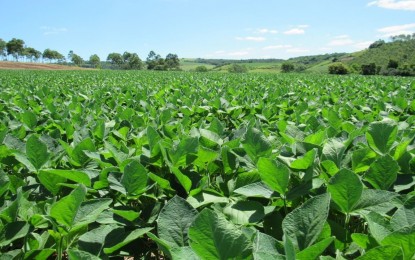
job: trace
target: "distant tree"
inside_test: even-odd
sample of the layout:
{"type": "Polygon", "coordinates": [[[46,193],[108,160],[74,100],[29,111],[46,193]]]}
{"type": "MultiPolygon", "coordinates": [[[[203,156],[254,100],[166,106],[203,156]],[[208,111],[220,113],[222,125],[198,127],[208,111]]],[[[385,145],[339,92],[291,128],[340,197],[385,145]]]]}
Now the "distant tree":
{"type": "Polygon", "coordinates": [[[60,62],[64,61],[65,57],[60,53],[58,51],[52,50],[48,48],[49,49],[45,49],[42,55],[44,59],[49,60],[50,64],[52,61],[56,61],[60,62]]]}
{"type": "Polygon", "coordinates": [[[399,65],[398,61],[390,59],[387,66],[388,70],[389,68],[396,69],[400,66],[399,65]]]}
{"type": "Polygon", "coordinates": [[[39,51],[31,47],[26,47],[24,52],[27,59],[31,61],[31,62],[36,61],[42,56],[42,53],[39,51]]]}
{"type": "Polygon", "coordinates": [[[373,75],[377,74],[377,67],[375,63],[371,63],[369,64],[365,64],[361,66],[361,71],[363,75],[373,75]]]}
{"type": "Polygon", "coordinates": [[[127,61],[128,67],[128,69],[137,70],[138,70],[142,69],[143,65],[142,61],[139,57],[137,53],[131,53],[127,61]]]}
{"type": "Polygon", "coordinates": [[[168,69],[179,69],[180,65],[180,61],[178,57],[178,55],[169,53],[166,57],[165,59],[165,63],[168,69]]]}
{"type": "Polygon", "coordinates": [[[380,39],[381,40],[378,40],[369,45],[369,49],[377,48],[385,44],[385,41],[380,39]]]}
{"type": "Polygon", "coordinates": [[[72,61],[72,58],[74,54],[73,50],[70,50],[67,57],[69,61],[72,61]]]}
{"type": "Polygon", "coordinates": [[[244,73],[248,72],[248,68],[244,65],[238,64],[232,64],[228,69],[229,72],[232,73],[244,73]]]}
{"type": "Polygon", "coordinates": [[[72,52],[71,59],[70,58],[71,62],[72,62],[77,66],[81,66],[83,63],[84,62],[82,58],[78,55],[72,52]]]}
{"type": "Polygon", "coordinates": [[[154,51],[150,51],[150,52],[146,60],[147,68],[147,69],[152,70],[165,70],[166,68],[164,59],[158,54],[157,55],[154,51]]]}
{"type": "Polygon", "coordinates": [[[91,55],[89,59],[89,63],[95,68],[99,67],[100,63],[100,59],[98,55],[96,54],[92,54],[94,55],[91,55]]]}
{"type": "Polygon", "coordinates": [[[338,62],[330,65],[328,69],[329,70],[329,74],[333,74],[342,75],[347,74],[349,73],[348,68],[342,63],[338,62]]]}
{"type": "Polygon", "coordinates": [[[197,66],[195,69],[196,72],[207,72],[208,70],[209,69],[205,66],[201,65],[202,66],[197,66]]]}
{"type": "Polygon", "coordinates": [[[294,64],[288,62],[284,62],[281,66],[281,70],[284,74],[285,73],[291,72],[295,70],[295,68],[294,64]]]}
{"type": "Polygon", "coordinates": [[[116,65],[121,66],[124,62],[123,56],[119,53],[110,53],[107,57],[107,61],[114,65],[116,65]]]}
{"type": "Polygon", "coordinates": [[[8,42],[7,41],[6,47],[7,51],[7,55],[12,55],[15,60],[18,61],[18,58],[23,55],[24,51],[24,46],[25,42],[23,40],[14,38],[13,39],[8,42]]]}
{"type": "Polygon", "coordinates": [[[4,60],[7,56],[7,44],[4,40],[0,38],[0,56],[3,57],[4,60]]]}

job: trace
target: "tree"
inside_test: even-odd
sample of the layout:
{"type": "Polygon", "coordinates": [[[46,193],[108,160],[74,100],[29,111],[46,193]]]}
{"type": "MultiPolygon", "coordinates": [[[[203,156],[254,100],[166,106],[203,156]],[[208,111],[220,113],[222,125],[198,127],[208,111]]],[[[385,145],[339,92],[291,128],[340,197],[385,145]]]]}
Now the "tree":
{"type": "Polygon", "coordinates": [[[369,49],[377,48],[385,44],[385,41],[383,40],[378,40],[374,42],[369,46],[369,49]]]}
{"type": "Polygon", "coordinates": [[[328,69],[329,70],[329,74],[334,74],[341,75],[348,74],[348,68],[342,63],[338,62],[330,65],[328,69]]]}
{"type": "Polygon", "coordinates": [[[363,75],[375,75],[377,72],[377,68],[375,63],[371,63],[369,64],[365,64],[361,66],[361,70],[363,75]]]}
{"type": "Polygon", "coordinates": [[[71,58],[71,62],[72,62],[77,66],[81,66],[83,63],[84,62],[82,58],[78,55],[72,52],[71,58]]]}
{"type": "Polygon", "coordinates": [[[165,70],[165,63],[163,58],[161,58],[161,56],[157,54],[153,51],[150,51],[146,61],[147,65],[147,69],[152,70],[165,70]]]}
{"type": "Polygon", "coordinates": [[[14,38],[13,39],[8,42],[7,41],[6,47],[7,51],[7,55],[12,55],[17,62],[18,60],[18,58],[23,55],[24,51],[24,46],[25,42],[23,40],[14,38]]]}
{"type": "Polygon", "coordinates": [[[42,53],[39,51],[31,47],[27,47],[24,52],[27,59],[31,61],[31,62],[36,61],[42,56],[42,53]]]}
{"type": "Polygon", "coordinates": [[[142,61],[136,53],[132,53],[127,61],[129,69],[138,70],[142,69],[143,65],[142,61]]]}
{"type": "Polygon", "coordinates": [[[92,55],[91,55],[89,59],[90,64],[95,68],[97,68],[100,64],[100,59],[98,55],[96,54],[92,55]]]}
{"type": "Polygon", "coordinates": [[[165,59],[165,63],[168,69],[179,69],[180,65],[180,61],[178,57],[178,55],[169,53],[166,57],[165,59]]]}
{"type": "Polygon", "coordinates": [[[286,73],[294,71],[295,67],[294,68],[294,64],[288,62],[284,62],[281,67],[281,71],[284,73],[286,73]]]}
{"type": "Polygon", "coordinates": [[[58,51],[52,50],[48,48],[49,49],[45,49],[42,55],[44,59],[49,60],[50,64],[52,61],[56,61],[60,62],[64,61],[65,57],[60,53],[58,51]]]}
{"type": "Polygon", "coordinates": [[[114,65],[121,66],[124,62],[123,56],[119,53],[110,53],[107,57],[107,61],[114,65]]]}
{"type": "Polygon", "coordinates": [[[387,66],[388,70],[389,68],[396,69],[400,66],[399,65],[398,61],[390,59],[387,66]]]}
{"type": "Polygon", "coordinates": [[[4,57],[2,58],[5,59],[6,55],[7,48],[7,44],[4,40],[0,38],[0,56],[4,57]]]}

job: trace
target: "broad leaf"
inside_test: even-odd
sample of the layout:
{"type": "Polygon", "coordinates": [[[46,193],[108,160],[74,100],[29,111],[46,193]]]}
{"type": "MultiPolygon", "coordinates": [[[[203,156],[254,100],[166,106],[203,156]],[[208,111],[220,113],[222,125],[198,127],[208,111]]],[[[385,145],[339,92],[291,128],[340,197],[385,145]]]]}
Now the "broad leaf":
{"type": "Polygon", "coordinates": [[[61,225],[62,225],[69,229],[73,226],[75,218],[81,205],[85,198],[86,194],[86,187],[82,185],[78,185],[76,189],[73,190],[70,194],[56,202],[51,206],[50,215],[52,217],[61,225]]]}
{"type": "Polygon", "coordinates": [[[324,194],[307,200],[304,204],[290,212],[284,219],[282,225],[285,236],[287,236],[300,251],[305,249],[314,244],[318,238],[323,229],[328,216],[330,200],[329,194],[324,194]]]}
{"type": "Polygon", "coordinates": [[[385,155],[388,154],[396,138],[398,129],[394,121],[390,120],[383,120],[385,121],[371,123],[366,134],[366,138],[369,145],[374,151],[381,155],[385,155]]]}
{"type": "Polygon", "coordinates": [[[379,189],[387,190],[396,182],[398,171],[399,173],[400,168],[397,162],[389,155],[386,155],[379,158],[373,163],[371,165],[369,171],[365,175],[365,180],[369,182],[374,188],[379,189]]]}
{"type": "Polygon", "coordinates": [[[284,255],[283,245],[281,245],[279,241],[272,237],[267,235],[260,232],[257,232],[254,239],[253,246],[253,256],[255,260],[260,260],[277,259],[284,260],[286,259],[284,255]]]}
{"type": "Polygon", "coordinates": [[[147,171],[139,162],[135,161],[131,161],[130,163],[126,165],[124,169],[124,173],[121,178],[121,183],[129,195],[138,195],[144,193],[146,190],[148,178],[147,175],[147,171]]]}
{"type": "Polygon", "coordinates": [[[403,256],[402,251],[399,247],[395,246],[380,246],[372,249],[368,251],[363,255],[355,259],[358,260],[371,260],[380,259],[397,260],[401,260],[403,256]]]}
{"type": "Polygon", "coordinates": [[[171,199],[168,202],[163,208],[158,217],[157,224],[157,228],[158,236],[162,239],[169,243],[170,246],[175,247],[182,247],[188,245],[188,231],[189,227],[193,221],[196,217],[198,213],[188,202],[181,198],[176,196],[171,199]]]}
{"type": "Polygon", "coordinates": [[[327,188],[331,195],[332,200],[337,204],[344,213],[350,213],[353,208],[360,198],[363,190],[363,185],[360,180],[358,176],[353,172],[346,169],[342,169],[330,179],[327,188]]]}
{"type": "Polygon", "coordinates": [[[239,202],[229,204],[223,209],[223,213],[228,216],[231,221],[236,224],[241,225],[245,225],[254,223],[259,222],[265,217],[264,208],[259,202],[251,201],[237,201],[239,202]]]}
{"type": "Polygon", "coordinates": [[[267,156],[271,155],[272,149],[270,142],[267,139],[258,129],[253,128],[249,128],[246,133],[242,142],[244,148],[246,152],[249,156],[253,162],[257,162],[260,157],[269,157],[267,156]]]}
{"type": "Polygon", "coordinates": [[[222,216],[208,209],[204,209],[197,217],[189,228],[189,232],[190,246],[197,255],[203,259],[230,259],[234,258],[243,259],[249,259],[251,254],[251,244],[247,237],[239,229],[229,222],[222,216]]]}
{"type": "Polygon", "coordinates": [[[266,184],[273,190],[283,195],[287,192],[288,185],[290,176],[290,171],[288,167],[278,161],[266,158],[260,158],[258,161],[258,170],[261,177],[262,181],[266,184]]]}
{"type": "Polygon", "coordinates": [[[27,141],[26,146],[26,154],[29,160],[34,167],[38,170],[47,162],[49,158],[49,154],[47,150],[47,146],[34,135],[31,135],[27,141]]]}

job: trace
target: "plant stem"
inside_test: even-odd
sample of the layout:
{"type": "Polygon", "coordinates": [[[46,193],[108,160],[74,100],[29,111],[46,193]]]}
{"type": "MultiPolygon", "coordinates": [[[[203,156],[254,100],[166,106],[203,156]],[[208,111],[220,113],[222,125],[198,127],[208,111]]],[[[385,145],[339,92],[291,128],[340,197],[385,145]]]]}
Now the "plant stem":
{"type": "Polygon", "coordinates": [[[348,212],[346,215],[345,222],[344,226],[346,234],[344,245],[344,251],[346,250],[348,242],[349,233],[349,229],[350,215],[348,212]]]}

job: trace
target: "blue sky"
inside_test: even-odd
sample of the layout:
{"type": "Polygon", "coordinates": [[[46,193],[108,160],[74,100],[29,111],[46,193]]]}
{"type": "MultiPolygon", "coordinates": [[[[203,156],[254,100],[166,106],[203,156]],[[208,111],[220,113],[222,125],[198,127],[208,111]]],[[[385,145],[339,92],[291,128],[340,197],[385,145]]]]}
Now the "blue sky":
{"type": "Polygon", "coordinates": [[[0,38],[7,41],[14,37],[23,39],[27,45],[42,51],[47,48],[59,51],[66,56],[71,49],[86,60],[93,54],[97,54],[104,60],[110,52],[136,52],[144,60],[152,49],[163,56],[169,53],[176,53],[181,58],[229,58],[236,59],[259,58],[285,58],[308,55],[337,52],[350,52],[364,49],[372,42],[380,38],[385,39],[392,35],[415,32],[415,0],[291,0],[287,1],[273,0],[110,0],[14,0],[0,2],[2,11],[0,17],[0,38]]]}

